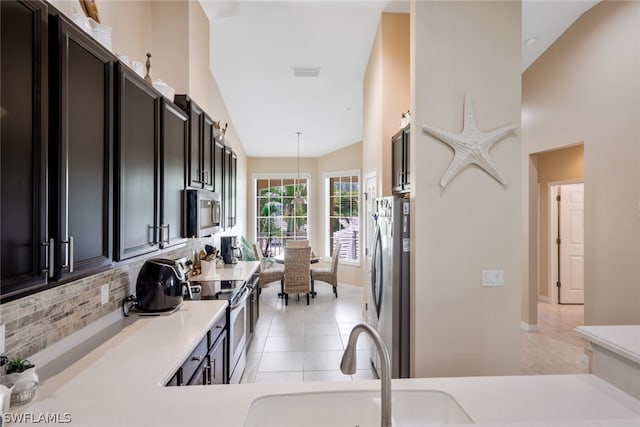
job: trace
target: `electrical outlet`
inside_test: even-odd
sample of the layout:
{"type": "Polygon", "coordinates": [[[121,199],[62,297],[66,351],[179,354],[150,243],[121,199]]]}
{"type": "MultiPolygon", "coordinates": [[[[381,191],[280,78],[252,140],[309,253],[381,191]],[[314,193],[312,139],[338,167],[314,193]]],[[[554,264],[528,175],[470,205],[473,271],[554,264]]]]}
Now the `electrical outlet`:
{"type": "Polygon", "coordinates": [[[504,286],[504,270],[482,270],[482,285],[486,287],[499,286],[504,286]]]}
{"type": "Polygon", "coordinates": [[[109,285],[108,283],[101,286],[101,304],[104,305],[108,303],[109,301],[109,285]]]}
{"type": "Polygon", "coordinates": [[[1,324],[0,327],[0,355],[4,354],[5,352],[5,324],[1,324]]]}

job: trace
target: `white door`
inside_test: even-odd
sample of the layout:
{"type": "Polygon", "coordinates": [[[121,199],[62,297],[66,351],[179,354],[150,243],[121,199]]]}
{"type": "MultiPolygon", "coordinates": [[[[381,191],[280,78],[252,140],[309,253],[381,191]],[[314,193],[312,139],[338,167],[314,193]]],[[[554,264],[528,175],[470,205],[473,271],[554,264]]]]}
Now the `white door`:
{"type": "Polygon", "coordinates": [[[560,298],[560,303],[571,304],[584,304],[584,183],[564,185],[559,186],[560,196],[560,298]]]}
{"type": "Polygon", "coordinates": [[[373,215],[376,210],[375,201],[377,197],[377,177],[375,173],[365,176],[365,199],[364,222],[364,249],[365,283],[362,284],[365,291],[363,296],[365,304],[363,304],[367,309],[364,315],[364,319],[369,319],[368,314],[372,312],[368,304],[370,300],[371,266],[375,228],[375,223],[373,219],[373,215]]]}

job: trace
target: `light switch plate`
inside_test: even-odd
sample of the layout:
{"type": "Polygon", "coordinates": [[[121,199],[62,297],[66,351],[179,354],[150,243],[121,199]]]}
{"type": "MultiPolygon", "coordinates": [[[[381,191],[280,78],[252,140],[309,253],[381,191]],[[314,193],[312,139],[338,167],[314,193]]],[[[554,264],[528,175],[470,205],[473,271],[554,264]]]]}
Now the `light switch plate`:
{"type": "Polygon", "coordinates": [[[109,285],[108,283],[101,286],[101,304],[104,305],[108,303],[109,301],[109,285]]]}
{"type": "Polygon", "coordinates": [[[486,287],[499,286],[504,286],[504,270],[482,270],[482,285],[486,287]]]}

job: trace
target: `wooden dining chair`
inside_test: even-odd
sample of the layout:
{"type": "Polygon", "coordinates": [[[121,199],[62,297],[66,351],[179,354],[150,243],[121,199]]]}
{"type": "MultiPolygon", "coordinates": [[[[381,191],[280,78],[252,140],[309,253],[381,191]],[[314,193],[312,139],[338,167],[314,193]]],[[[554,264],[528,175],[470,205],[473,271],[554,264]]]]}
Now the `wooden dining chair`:
{"type": "MultiPolygon", "coordinates": [[[[259,272],[259,282],[258,280],[259,289],[269,286],[272,282],[281,281],[281,288],[283,285],[284,275],[284,271],[282,267],[274,265],[269,265],[267,260],[263,258],[262,253],[258,244],[254,242],[253,246],[254,254],[256,258],[260,263],[259,272]]],[[[274,264],[273,262],[270,264],[274,264]]]]}
{"type": "Polygon", "coordinates": [[[303,248],[310,247],[309,240],[287,240],[286,243],[286,248],[303,248]]]}
{"type": "Polygon", "coordinates": [[[310,247],[303,248],[286,248],[284,258],[284,287],[285,305],[288,305],[288,293],[297,293],[299,298],[300,293],[306,293],[307,301],[307,305],[309,305],[311,288],[310,265],[310,247]]]}
{"type": "Polygon", "coordinates": [[[337,290],[338,281],[337,280],[337,270],[339,262],[340,252],[341,246],[341,242],[338,242],[333,250],[333,254],[330,267],[328,268],[315,268],[311,269],[312,288],[315,289],[315,281],[321,281],[329,284],[333,286],[333,292],[336,298],[338,297],[337,290]]]}

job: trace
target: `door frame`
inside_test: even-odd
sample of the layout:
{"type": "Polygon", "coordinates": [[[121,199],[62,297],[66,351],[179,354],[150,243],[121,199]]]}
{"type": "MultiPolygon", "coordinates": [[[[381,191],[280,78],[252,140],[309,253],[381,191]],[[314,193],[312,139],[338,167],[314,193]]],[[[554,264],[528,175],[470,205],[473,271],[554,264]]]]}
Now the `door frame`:
{"type": "MultiPolygon", "coordinates": [[[[558,293],[556,285],[558,278],[558,253],[556,245],[557,232],[558,228],[558,213],[556,197],[558,188],[564,185],[575,184],[584,184],[584,180],[561,180],[557,181],[552,181],[548,183],[549,208],[548,211],[549,218],[548,219],[548,273],[547,278],[548,294],[550,297],[547,302],[556,305],[558,304],[558,293]]],[[[545,300],[539,296],[539,300],[545,300]]]]}
{"type": "MultiPolygon", "coordinates": [[[[377,171],[366,174],[363,178],[363,197],[365,204],[365,209],[363,213],[363,246],[362,252],[363,258],[363,269],[362,273],[363,287],[363,319],[369,319],[369,315],[371,307],[369,307],[370,297],[370,273],[372,249],[368,244],[373,242],[374,235],[369,243],[369,234],[375,232],[375,227],[370,230],[368,226],[368,222],[369,204],[374,202],[379,196],[379,187],[377,179],[377,171]],[[370,181],[374,182],[376,194],[372,195],[368,193],[368,184],[370,181]]],[[[376,210],[372,203],[372,212],[376,210]]]]}

